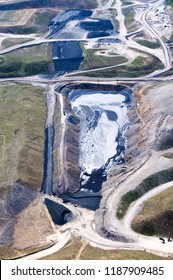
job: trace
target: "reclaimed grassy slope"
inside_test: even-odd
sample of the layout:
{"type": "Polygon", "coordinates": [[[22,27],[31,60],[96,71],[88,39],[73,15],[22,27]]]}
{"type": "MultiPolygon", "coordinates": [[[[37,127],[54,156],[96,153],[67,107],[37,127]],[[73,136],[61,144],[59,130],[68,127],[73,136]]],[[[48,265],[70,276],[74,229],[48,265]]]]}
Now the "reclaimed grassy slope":
{"type": "Polygon", "coordinates": [[[25,43],[33,40],[31,39],[25,39],[21,38],[23,39],[17,38],[7,38],[9,39],[4,39],[1,44],[0,49],[2,50],[16,45],[25,43]]]}
{"type": "Polygon", "coordinates": [[[171,0],[167,0],[167,5],[173,7],[173,1],[171,0]]]}
{"type": "Polygon", "coordinates": [[[139,25],[138,24],[135,20],[135,10],[134,12],[133,8],[125,8],[124,10],[123,8],[123,13],[125,17],[125,25],[127,29],[127,30],[129,33],[132,32],[137,31],[139,29],[139,25]]]}
{"type": "Polygon", "coordinates": [[[41,251],[50,247],[51,247],[51,244],[47,244],[49,245],[45,245],[32,248],[28,248],[24,250],[19,250],[15,249],[10,246],[1,246],[0,249],[0,259],[3,260],[10,260],[14,259],[19,258],[28,254],[30,254],[41,251]]]}
{"type": "Polygon", "coordinates": [[[36,87],[24,84],[18,85],[13,84],[9,86],[0,86],[0,120],[1,118],[0,130],[0,187],[10,185],[15,181],[19,179],[23,182],[35,189],[38,189],[41,185],[44,148],[44,127],[46,115],[46,110],[44,93],[44,89],[40,87],[36,87]]]}
{"type": "Polygon", "coordinates": [[[145,39],[140,39],[136,41],[138,42],[137,43],[141,44],[141,45],[152,49],[156,49],[160,47],[160,46],[159,42],[155,41],[149,41],[145,39]]]}
{"type": "Polygon", "coordinates": [[[39,194],[35,200],[26,208],[20,213],[17,216],[16,226],[15,227],[13,237],[13,241],[12,248],[19,250],[27,250],[29,247],[33,252],[38,247],[44,247],[51,246],[51,242],[47,241],[47,237],[53,233],[54,227],[53,223],[46,207],[43,201],[41,194],[39,194]]]}
{"type": "Polygon", "coordinates": [[[104,67],[113,66],[120,65],[118,64],[124,63],[128,61],[127,58],[126,58],[122,56],[107,56],[95,54],[99,51],[100,53],[101,51],[105,52],[107,50],[97,49],[85,49],[83,45],[83,43],[81,43],[81,46],[83,51],[84,59],[81,64],[80,69],[81,71],[84,70],[96,69],[104,67]]]}
{"type": "Polygon", "coordinates": [[[2,56],[1,55],[0,72],[0,78],[15,77],[19,77],[28,76],[40,74],[50,74],[53,70],[53,66],[51,56],[51,46],[47,44],[41,44],[43,45],[39,45],[31,47],[21,49],[14,51],[13,51],[2,56]]]}
{"type": "Polygon", "coordinates": [[[80,256],[78,254],[83,244],[82,240],[78,238],[74,238],[69,242],[68,242],[66,246],[56,253],[53,254],[46,257],[42,258],[42,260],[74,260],[78,255],[80,260],[159,260],[172,259],[170,258],[164,258],[144,251],[122,250],[123,251],[117,250],[105,250],[93,247],[88,244],[85,247],[81,253],[80,256]]]}
{"type": "Polygon", "coordinates": [[[135,189],[128,192],[122,197],[117,210],[117,216],[120,220],[121,219],[124,217],[129,206],[133,201],[135,201],[141,197],[146,193],[151,190],[160,185],[168,182],[173,180],[173,168],[169,168],[171,169],[161,171],[154,174],[145,178],[135,189]]]}
{"type": "MultiPolygon", "coordinates": [[[[5,11],[0,11],[0,32],[10,33],[15,34],[26,34],[24,35],[35,33],[33,34],[38,34],[40,35],[45,34],[48,30],[48,25],[51,20],[51,19],[55,17],[59,11],[59,9],[48,9],[44,8],[42,9],[36,9],[33,13],[24,24],[20,24],[20,22],[18,22],[19,17],[18,13],[19,13],[21,17],[21,10],[5,11]],[[11,19],[11,18],[14,18],[13,23],[11,19]],[[5,25],[5,21],[6,19],[6,23],[5,25]]],[[[28,10],[22,10],[22,13],[27,13],[28,10]]]]}
{"type": "MultiPolygon", "coordinates": [[[[83,74],[83,75],[91,77],[103,77],[107,78],[118,77],[130,77],[128,78],[140,77],[140,76],[149,74],[156,70],[161,69],[163,69],[163,65],[161,61],[157,58],[150,55],[148,55],[148,58],[143,57],[141,51],[141,56],[136,57],[133,61],[132,63],[125,65],[120,66],[116,66],[106,70],[100,70],[87,73],[87,72],[83,74]]],[[[120,56],[119,56],[119,58],[124,58],[120,56]]]]}
{"type": "Polygon", "coordinates": [[[173,224],[173,188],[171,188],[154,197],[149,200],[145,203],[143,208],[141,212],[136,216],[132,223],[132,228],[136,231],[142,234],[147,235],[156,235],[168,237],[173,237],[173,230],[172,232],[173,224]]]}

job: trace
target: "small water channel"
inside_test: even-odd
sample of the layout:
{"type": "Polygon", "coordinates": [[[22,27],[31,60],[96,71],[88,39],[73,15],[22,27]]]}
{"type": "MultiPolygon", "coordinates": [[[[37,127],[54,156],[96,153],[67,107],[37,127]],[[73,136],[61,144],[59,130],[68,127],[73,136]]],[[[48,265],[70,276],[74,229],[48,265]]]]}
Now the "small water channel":
{"type": "Polygon", "coordinates": [[[44,193],[48,194],[52,194],[53,181],[54,163],[53,158],[54,140],[54,133],[55,135],[54,129],[54,125],[50,125],[45,128],[45,134],[44,153],[44,161],[43,176],[43,180],[41,190],[44,193]]]}

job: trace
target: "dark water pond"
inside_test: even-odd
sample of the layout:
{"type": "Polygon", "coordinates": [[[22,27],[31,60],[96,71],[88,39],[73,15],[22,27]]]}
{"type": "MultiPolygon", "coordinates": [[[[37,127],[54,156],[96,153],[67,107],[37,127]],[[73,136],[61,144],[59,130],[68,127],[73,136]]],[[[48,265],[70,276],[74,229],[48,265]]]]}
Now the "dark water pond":
{"type": "Polygon", "coordinates": [[[71,216],[72,219],[72,215],[70,210],[62,205],[58,203],[46,198],[45,201],[45,203],[51,216],[54,223],[59,225],[63,225],[63,224],[67,223],[71,216]]]}
{"type": "Polygon", "coordinates": [[[87,38],[97,38],[109,36],[112,35],[108,32],[104,31],[98,31],[96,32],[92,32],[88,33],[87,38]]]}
{"type": "Polygon", "coordinates": [[[79,120],[75,115],[68,115],[67,118],[68,121],[74,125],[80,124],[79,123],[80,121],[79,120]]]}
{"type": "Polygon", "coordinates": [[[114,29],[113,25],[110,20],[103,20],[99,19],[101,20],[91,21],[87,21],[79,23],[79,25],[82,29],[90,31],[105,31],[112,30],[114,29]]]}
{"type": "Polygon", "coordinates": [[[87,191],[86,192],[81,190],[81,191],[78,192],[74,194],[67,193],[63,193],[61,196],[64,202],[69,202],[80,206],[94,211],[99,208],[99,205],[102,197],[98,192],[97,194],[91,193],[87,191]]]}
{"type": "Polygon", "coordinates": [[[54,43],[53,47],[52,52],[53,61],[56,73],[57,72],[62,72],[60,73],[69,72],[74,70],[78,70],[82,61],[83,61],[83,56],[82,51],[80,45],[80,43],[78,42],[68,41],[70,42],[65,41],[67,42],[58,42],[54,43]]]}

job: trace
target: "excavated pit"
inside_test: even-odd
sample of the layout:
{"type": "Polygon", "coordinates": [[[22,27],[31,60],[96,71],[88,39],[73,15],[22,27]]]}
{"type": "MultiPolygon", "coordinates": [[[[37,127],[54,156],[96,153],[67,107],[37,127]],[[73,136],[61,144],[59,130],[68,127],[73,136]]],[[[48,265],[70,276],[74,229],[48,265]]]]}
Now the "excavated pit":
{"type": "MultiPolygon", "coordinates": [[[[58,185],[54,190],[65,202],[71,202],[90,209],[95,210],[100,206],[102,184],[107,180],[107,173],[110,169],[112,165],[124,163],[124,153],[126,146],[126,142],[125,133],[128,129],[130,124],[128,119],[127,112],[130,106],[131,94],[132,92],[130,88],[121,85],[115,86],[87,84],[72,85],[74,84],[56,88],[57,92],[63,95],[64,105],[64,113],[66,126],[64,148],[65,171],[63,177],[61,173],[58,185]]],[[[55,130],[55,138],[56,136],[56,128],[55,130]]]]}

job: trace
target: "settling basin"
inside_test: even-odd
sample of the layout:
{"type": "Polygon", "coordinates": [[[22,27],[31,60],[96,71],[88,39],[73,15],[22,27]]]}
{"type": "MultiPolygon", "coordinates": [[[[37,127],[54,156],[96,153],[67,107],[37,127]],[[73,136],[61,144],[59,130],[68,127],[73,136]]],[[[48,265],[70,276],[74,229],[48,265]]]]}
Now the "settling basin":
{"type": "MultiPolygon", "coordinates": [[[[73,113],[80,122],[79,145],[79,159],[78,163],[81,171],[80,180],[80,191],[74,194],[66,193],[61,194],[65,202],[69,201],[78,204],[87,208],[88,200],[93,201],[91,206],[92,210],[98,209],[101,197],[101,191],[103,182],[107,180],[107,173],[113,164],[120,164],[124,162],[124,153],[126,146],[126,142],[125,133],[130,126],[127,114],[128,108],[130,107],[131,95],[132,92],[130,88],[123,86],[93,85],[89,84],[82,84],[80,85],[72,85],[66,86],[58,91],[67,96],[70,102],[73,113]]],[[[68,115],[66,118],[66,122],[71,121],[72,117],[68,115]]],[[[74,121],[72,125],[76,125],[74,121]]]]}

